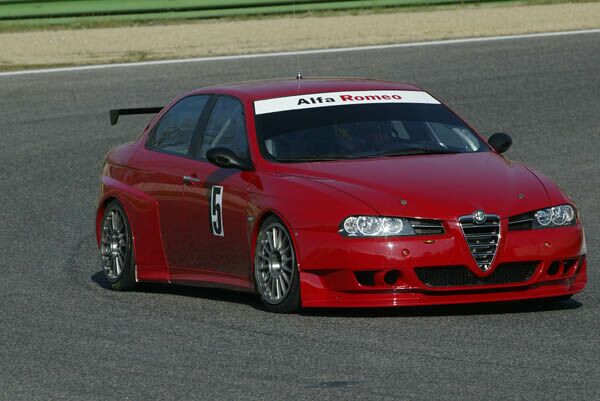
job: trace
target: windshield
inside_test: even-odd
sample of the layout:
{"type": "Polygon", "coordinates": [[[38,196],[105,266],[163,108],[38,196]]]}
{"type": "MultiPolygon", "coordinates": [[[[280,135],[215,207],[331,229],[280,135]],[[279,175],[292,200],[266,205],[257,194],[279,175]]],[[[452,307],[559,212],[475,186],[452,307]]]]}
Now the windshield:
{"type": "Polygon", "coordinates": [[[402,103],[384,104],[361,104],[288,110],[256,115],[256,127],[259,144],[263,156],[270,160],[281,162],[319,161],[422,154],[464,153],[489,151],[488,147],[453,113],[442,104],[402,103]]]}

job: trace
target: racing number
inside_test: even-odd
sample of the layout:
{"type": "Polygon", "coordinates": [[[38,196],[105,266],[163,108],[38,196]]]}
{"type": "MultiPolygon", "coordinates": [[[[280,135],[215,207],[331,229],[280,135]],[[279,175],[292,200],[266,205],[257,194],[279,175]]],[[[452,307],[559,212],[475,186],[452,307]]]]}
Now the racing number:
{"type": "Polygon", "coordinates": [[[213,234],[217,236],[224,236],[223,224],[222,213],[222,206],[223,186],[212,186],[211,193],[211,225],[213,234]]]}

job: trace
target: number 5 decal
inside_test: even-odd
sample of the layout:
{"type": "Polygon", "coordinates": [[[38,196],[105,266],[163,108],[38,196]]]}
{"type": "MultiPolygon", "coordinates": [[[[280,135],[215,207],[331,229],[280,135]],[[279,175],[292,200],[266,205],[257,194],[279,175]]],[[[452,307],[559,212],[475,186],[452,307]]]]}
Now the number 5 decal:
{"type": "Polygon", "coordinates": [[[223,186],[212,186],[211,193],[211,225],[213,234],[217,236],[224,236],[223,224],[222,211],[222,206],[223,186]]]}

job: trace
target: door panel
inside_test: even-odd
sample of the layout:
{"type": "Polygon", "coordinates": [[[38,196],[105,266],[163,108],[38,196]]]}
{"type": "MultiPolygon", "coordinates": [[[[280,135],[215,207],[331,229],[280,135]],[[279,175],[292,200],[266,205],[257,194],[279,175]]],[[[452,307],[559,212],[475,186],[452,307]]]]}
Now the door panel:
{"type": "Polygon", "coordinates": [[[189,259],[189,266],[193,268],[216,270],[220,272],[247,276],[249,271],[250,236],[248,221],[248,204],[247,179],[249,174],[233,169],[220,169],[207,162],[198,161],[202,166],[193,171],[203,180],[202,185],[186,185],[184,189],[190,226],[189,230],[195,232],[190,238],[186,252],[189,259]]]}
{"type": "Polygon", "coordinates": [[[201,117],[210,111],[205,109],[210,99],[210,95],[195,95],[183,98],[176,103],[166,112],[152,129],[146,143],[146,147],[140,150],[132,164],[135,168],[136,186],[141,190],[157,200],[158,206],[161,235],[166,257],[170,266],[185,266],[186,260],[186,239],[195,234],[190,232],[183,188],[183,177],[188,175],[193,168],[195,161],[190,158],[194,144],[194,139],[198,134],[201,117]]]}
{"type": "Polygon", "coordinates": [[[192,236],[191,241],[192,245],[189,250],[191,267],[216,270],[222,273],[247,276],[250,269],[250,237],[248,221],[248,179],[253,173],[232,169],[225,169],[217,167],[205,160],[206,151],[215,147],[224,147],[233,151],[240,157],[245,158],[249,157],[243,109],[242,103],[238,99],[228,96],[219,96],[215,102],[198,147],[197,168],[191,172],[202,178],[203,186],[186,185],[185,190],[185,197],[188,203],[188,213],[195,226],[189,229],[195,229],[197,234],[192,236]]]}
{"type": "Polygon", "coordinates": [[[151,152],[151,166],[136,173],[139,178],[138,188],[157,200],[158,206],[161,235],[166,257],[170,266],[185,266],[187,248],[185,239],[192,235],[189,231],[188,217],[183,188],[183,176],[187,174],[191,168],[190,164],[191,160],[168,154],[151,152]]]}

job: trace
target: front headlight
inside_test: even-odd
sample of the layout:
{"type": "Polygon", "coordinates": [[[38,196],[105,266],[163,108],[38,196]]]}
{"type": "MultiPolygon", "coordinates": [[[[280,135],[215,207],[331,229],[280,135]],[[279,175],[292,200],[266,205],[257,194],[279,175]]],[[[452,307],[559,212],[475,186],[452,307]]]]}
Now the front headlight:
{"type": "Polygon", "coordinates": [[[542,209],[534,213],[533,228],[558,227],[574,224],[576,220],[575,211],[571,205],[560,205],[550,208],[542,209]]]}
{"type": "Polygon", "coordinates": [[[352,216],[345,219],[342,223],[340,229],[340,233],[347,236],[369,236],[373,237],[384,236],[392,236],[415,235],[415,231],[407,219],[392,217],[364,216],[352,216]]]}

